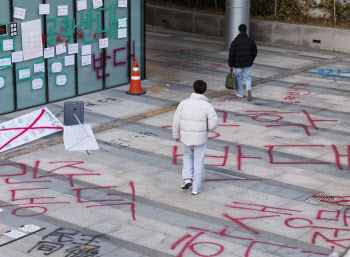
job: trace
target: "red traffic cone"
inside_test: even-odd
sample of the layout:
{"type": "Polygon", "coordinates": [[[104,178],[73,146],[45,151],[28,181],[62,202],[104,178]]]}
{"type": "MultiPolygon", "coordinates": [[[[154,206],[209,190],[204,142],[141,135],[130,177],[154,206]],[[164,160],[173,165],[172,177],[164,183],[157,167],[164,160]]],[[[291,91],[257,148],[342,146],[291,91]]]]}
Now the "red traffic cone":
{"type": "Polygon", "coordinates": [[[142,89],[141,84],[141,83],[139,71],[137,59],[135,57],[133,68],[130,85],[129,91],[124,92],[127,94],[136,95],[141,95],[147,93],[142,89]]]}

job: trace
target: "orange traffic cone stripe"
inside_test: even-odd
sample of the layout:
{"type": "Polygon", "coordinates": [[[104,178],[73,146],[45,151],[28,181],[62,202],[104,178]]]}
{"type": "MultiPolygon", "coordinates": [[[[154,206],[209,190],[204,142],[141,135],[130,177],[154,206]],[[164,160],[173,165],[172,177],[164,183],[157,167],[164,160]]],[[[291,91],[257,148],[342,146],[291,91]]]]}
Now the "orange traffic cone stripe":
{"type": "Polygon", "coordinates": [[[139,95],[147,93],[142,89],[140,77],[138,63],[136,58],[135,58],[133,67],[132,74],[131,78],[129,91],[126,91],[127,94],[135,95],[139,95]]]}

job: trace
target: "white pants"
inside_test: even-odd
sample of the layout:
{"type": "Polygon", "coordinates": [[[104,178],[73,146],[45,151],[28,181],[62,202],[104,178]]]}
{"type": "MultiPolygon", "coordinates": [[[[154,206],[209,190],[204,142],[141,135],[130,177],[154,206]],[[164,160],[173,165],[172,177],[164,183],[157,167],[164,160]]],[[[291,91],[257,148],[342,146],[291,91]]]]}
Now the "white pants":
{"type": "Polygon", "coordinates": [[[184,145],[183,168],[182,173],[183,179],[193,179],[193,191],[197,192],[201,190],[201,186],[204,178],[204,163],[205,153],[207,145],[207,141],[203,144],[198,146],[188,146],[184,145]]]}

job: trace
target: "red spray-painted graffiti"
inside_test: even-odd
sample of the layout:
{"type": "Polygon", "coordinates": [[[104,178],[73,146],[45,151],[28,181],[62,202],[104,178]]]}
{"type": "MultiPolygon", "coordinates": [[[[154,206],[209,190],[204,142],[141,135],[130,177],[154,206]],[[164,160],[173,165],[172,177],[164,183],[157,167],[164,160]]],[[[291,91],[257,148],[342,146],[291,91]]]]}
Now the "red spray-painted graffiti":
{"type": "MultiPolygon", "coordinates": [[[[265,145],[269,163],[275,165],[331,165],[334,163],[322,161],[307,161],[303,160],[285,161],[278,161],[276,160],[284,157],[276,156],[276,151],[273,150],[276,148],[280,149],[283,148],[298,148],[301,150],[304,148],[316,147],[321,148],[329,148],[324,145],[265,145]]],[[[230,148],[234,148],[237,149],[237,152],[232,152],[233,158],[236,158],[237,162],[237,169],[240,170],[242,169],[242,159],[263,159],[263,156],[247,156],[243,155],[243,146],[239,145],[234,147],[230,146],[223,146],[223,155],[205,155],[205,165],[210,166],[222,167],[226,166],[229,156],[230,148]]],[[[347,146],[348,148],[347,154],[339,154],[339,151],[336,145],[332,145],[329,147],[334,156],[334,162],[336,166],[340,171],[344,169],[340,158],[343,157],[347,158],[348,164],[349,169],[350,167],[350,145],[347,146]]],[[[178,153],[178,146],[173,146],[173,165],[183,165],[178,162],[178,158],[183,156],[183,154],[178,153]]],[[[295,156],[295,158],[303,158],[299,156],[295,156]]]]}
{"type": "Polygon", "coordinates": [[[302,215],[303,211],[293,209],[281,208],[270,206],[241,202],[233,202],[225,207],[243,210],[247,212],[252,212],[249,217],[242,217],[238,218],[234,217],[228,213],[223,213],[222,216],[227,220],[234,223],[243,229],[238,232],[225,227],[218,231],[210,230],[198,227],[187,227],[188,229],[196,231],[196,235],[186,234],[171,245],[170,249],[174,250],[180,248],[176,256],[179,257],[185,256],[186,251],[190,251],[197,256],[205,257],[212,256],[219,256],[226,251],[224,244],[215,241],[215,238],[207,239],[201,243],[197,241],[204,235],[215,235],[220,237],[224,237],[232,239],[237,243],[250,242],[245,251],[244,257],[259,256],[259,254],[252,251],[259,244],[268,245],[267,251],[275,252],[284,248],[289,250],[289,256],[309,256],[310,254],[324,256],[328,256],[328,254],[311,251],[283,244],[276,243],[271,241],[267,242],[260,239],[252,238],[245,236],[244,232],[255,235],[260,235],[259,230],[245,224],[244,221],[248,220],[274,219],[276,223],[276,227],[281,229],[285,235],[290,231],[296,229],[309,229],[304,231],[306,232],[313,228],[310,238],[311,244],[317,244],[332,249],[347,249],[346,242],[350,240],[349,238],[341,238],[341,231],[345,236],[350,230],[349,228],[333,227],[329,227],[327,221],[339,222],[341,218],[342,223],[341,226],[349,227],[347,220],[350,216],[347,214],[350,207],[343,211],[317,210],[313,220],[302,217],[293,217],[296,215],[302,215]],[[200,252],[200,248],[195,247],[200,245],[212,247],[212,251],[209,255],[200,252]],[[332,236],[322,234],[327,231],[334,231],[332,236]],[[255,216],[260,213],[265,213],[269,215],[255,216]],[[323,223],[319,225],[315,225],[315,223],[323,223]]]}
{"type": "Polygon", "coordinates": [[[329,195],[323,196],[325,195],[314,195],[312,198],[321,203],[327,203],[328,205],[343,206],[349,206],[350,200],[350,196],[329,195]]]}
{"type": "Polygon", "coordinates": [[[311,94],[311,92],[305,90],[309,87],[309,85],[302,83],[297,83],[292,86],[288,87],[287,92],[284,92],[283,94],[288,96],[284,97],[282,103],[299,104],[301,103],[300,96],[306,96],[311,94]]]}
{"type": "MultiPolygon", "coordinates": [[[[237,125],[229,124],[227,119],[228,115],[229,114],[225,111],[215,111],[219,114],[222,113],[222,124],[220,120],[218,127],[238,127],[241,125],[237,125]]],[[[210,131],[209,134],[208,138],[211,139],[217,138],[221,137],[221,134],[215,131],[210,131]]],[[[162,126],[162,128],[170,128],[173,126],[162,126]]]]}
{"type": "MultiPolygon", "coordinates": [[[[42,178],[61,177],[67,178],[67,180],[69,186],[67,191],[77,198],[77,203],[97,203],[104,202],[101,204],[84,206],[87,208],[117,205],[125,205],[130,206],[132,218],[136,221],[135,210],[135,187],[133,182],[129,182],[128,186],[131,192],[119,194],[107,193],[100,198],[86,201],[83,194],[89,190],[113,189],[118,187],[116,186],[110,186],[83,188],[75,188],[74,178],[78,176],[100,176],[100,173],[96,173],[81,166],[85,163],[81,161],[62,161],[50,162],[46,164],[52,168],[44,174],[39,175],[39,167],[42,161],[36,161],[33,170],[31,180],[20,182],[11,181],[11,178],[22,179],[20,178],[28,174],[28,167],[25,163],[4,164],[0,164],[0,177],[3,178],[5,183],[11,185],[19,184],[42,183],[49,183],[53,181],[49,180],[41,180],[42,178]],[[114,196],[131,196],[131,201],[128,201],[123,198],[119,198],[114,196]]],[[[43,190],[50,190],[50,187],[41,187],[37,188],[29,187],[28,188],[14,189],[10,189],[11,195],[10,200],[11,204],[7,204],[0,207],[16,207],[12,212],[12,214],[18,217],[30,217],[45,214],[48,210],[47,205],[60,204],[70,204],[70,202],[53,202],[48,200],[57,198],[55,197],[39,197],[36,195],[42,195],[43,190]],[[33,214],[27,214],[23,211],[27,209],[36,213],[33,214]],[[27,197],[21,197],[21,195],[25,195],[27,197]],[[27,196],[29,192],[31,196],[27,196]]]]}
{"type": "Polygon", "coordinates": [[[286,114],[297,114],[301,116],[305,123],[296,124],[266,125],[266,127],[281,127],[290,126],[299,127],[305,130],[306,135],[311,136],[310,132],[309,127],[311,127],[316,130],[319,130],[319,128],[316,124],[316,123],[321,122],[338,122],[338,120],[313,119],[309,113],[305,110],[303,110],[300,112],[288,112],[274,111],[266,110],[268,111],[258,110],[249,110],[244,114],[239,114],[235,116],[249,116],[255,121],[262,123],[273,122],[277,122],[281,121],[285,118],[286,114]]]}
{"type": "Polygon", "coordinates": [[[236,101],[240,99],[236,97],[228,96],[230,97],[227,97],[219,99],[211,100],[210,103],[215,107],[220,106],[226,103],[231,103],[236,101]]]}
{"type": "Polygon", "coordinates": [[[93,69],[96,73],[96,75],[97,79],[101,79],[109,77],[110,75],[111,74],[107,73],[103,75],[103,69],[106,69],[107,65],[107,60],[113,60],[113,66],[116,68],[120,66],[125,68],[126,73],[129,78],[130,74],[130,70],[128,69],[130,61],[135,59],[135,41],[133,41],[131,54],[129,54],[129,42],[127,42],[125,47],[116,48],[111,51],[112,55],[109,55],[109,50],[104,49],[102,50],[104,51],[99,53],[99,57],[97,57],[97,55],[93,54],[93,69]],[[123,60],[118,60],[118,54],[121,54],[121,56],[125,55],[125,59],[123,60]],[[103,52],[105,57],[103,60],[103,52]]]}

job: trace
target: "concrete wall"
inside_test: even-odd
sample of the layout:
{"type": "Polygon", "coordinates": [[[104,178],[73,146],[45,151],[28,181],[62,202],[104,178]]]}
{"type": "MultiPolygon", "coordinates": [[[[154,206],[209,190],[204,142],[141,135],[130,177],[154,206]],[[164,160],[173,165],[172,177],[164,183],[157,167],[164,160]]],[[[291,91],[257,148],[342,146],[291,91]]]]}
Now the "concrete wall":
{"type": "MultiPolygon", "coordinates": [[[[320,49],[350,52],[350,30],[338,29],[305,25],[266,21],[255,20],[251,19],[251,37],[258,41],[309,47],[320,49]],[[314,40],[320,41],[320,43],[315,43],[314,40]]],[[[198,13],[160,7],[151,5],[146,5],[146,24],[177,30],[199,34],[223,37],[225,36],[225,16],[221,15],[215,15],[198,13]]]]}
{"type": "Polygon", "coordinates": [[[225,29],[223,17],[219,15],[203,14],[178,10],[177,9],[163,8],[151,5],[146,5],[146,24],[168,28],[182,31],[215,36],[220,36],[219,32],[220,33],[224,33],[225,29]]]}

